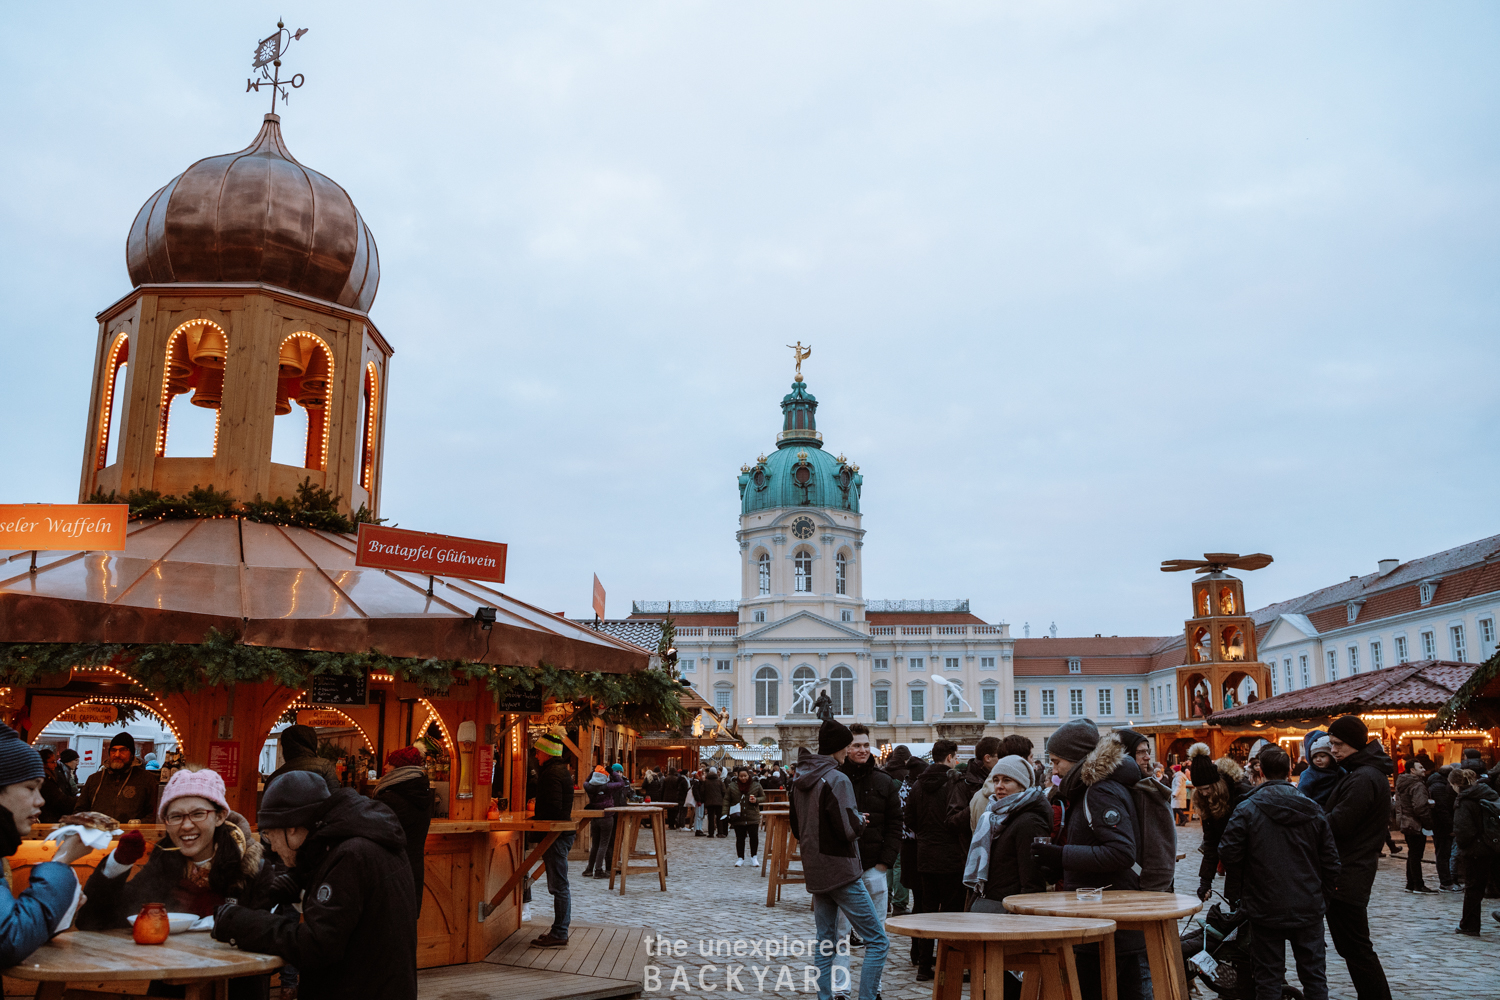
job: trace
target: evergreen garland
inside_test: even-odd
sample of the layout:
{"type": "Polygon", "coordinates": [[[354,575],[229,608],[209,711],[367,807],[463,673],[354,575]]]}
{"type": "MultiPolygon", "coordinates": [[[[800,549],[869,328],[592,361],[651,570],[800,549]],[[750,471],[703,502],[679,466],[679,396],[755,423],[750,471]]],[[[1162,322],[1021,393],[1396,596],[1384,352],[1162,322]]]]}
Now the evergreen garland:
{"type": "Polygon", "coordinates": [[[297,486],[293,498],[279,497],[267,502],[258,493],[253,501],[239,502],[229,492],[196,486],[181,497],[147,489],[132,490],[122,498],[114,491],[97,490],[84,502],[100,504],[128,504],[130,519],[194,519],[239,516],[255,522],[350,534],[357,533],[359,523],[381,524],[385,519],[375,518],[364,504],[349,518],[338,511],[343,498],[326,488],[314,486],[309,476],[297,486]]]}
{"type": "Polygon", "coordinates": [[[681,726],[687,714],[678,700],[679,684],[664,671],[655,669],[623,674],[572,671],[545,664],[538,667],[485,665],[468,661],[393,657],[377,652],[347,653],[249,646],[211,628],[202,644],[0,643],[0,685],[21,687],[80,666],[111,666],[129,675],[139,686],[154,694],[174,694],[230,684],[272,680],[287,688],[303,688],[311,678],[324,675],[352,676],[367,672],[384,672],[419,684],[440,695],[458,678],[484,683],[498,699],[513,693],[531,693],[539,689],[554,699],[574,705],[570,725],[585,724],[592,716],[640,730],[681,726]]]}

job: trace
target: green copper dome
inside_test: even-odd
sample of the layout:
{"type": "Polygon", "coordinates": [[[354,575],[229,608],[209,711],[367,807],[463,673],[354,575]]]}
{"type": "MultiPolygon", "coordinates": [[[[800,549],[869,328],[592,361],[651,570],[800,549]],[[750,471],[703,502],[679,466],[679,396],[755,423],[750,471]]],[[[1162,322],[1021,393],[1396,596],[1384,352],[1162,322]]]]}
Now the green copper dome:
{"type": "Polygon", "coordinates": [[[816,399],[806,389],[806,384],[799,379],[781,402],[784,418],[777,449],[772,455],[760,457],[755,464],[743,466],[738,480],[743,514],[761,510],[791,507],[815,507],[836,508],[858,513],[862,479],[857,466],[843,457],[832,458],[823,450],[822,439],[815,426],[816,399]]]}

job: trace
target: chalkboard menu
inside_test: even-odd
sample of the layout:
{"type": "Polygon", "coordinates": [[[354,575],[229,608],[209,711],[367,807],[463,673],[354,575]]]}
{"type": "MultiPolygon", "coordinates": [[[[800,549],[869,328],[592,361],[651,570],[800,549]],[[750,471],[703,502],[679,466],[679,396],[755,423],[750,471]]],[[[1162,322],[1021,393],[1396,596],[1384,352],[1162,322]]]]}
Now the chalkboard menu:
{"type": "Polygon", "coordinates": [[[499,712],[523,714],[540,714],[543,710],[543,697],[541,693],[524,693],[516,692],[501,696],[496,707],[499,712]]]}
{"type": "Polygon", "coordinates": [[[323,675],[311,679],[303,700],[310,704],[339,705],[364,705],[368,703],[367,676],[362,673],[356,676],[323,675]]]}

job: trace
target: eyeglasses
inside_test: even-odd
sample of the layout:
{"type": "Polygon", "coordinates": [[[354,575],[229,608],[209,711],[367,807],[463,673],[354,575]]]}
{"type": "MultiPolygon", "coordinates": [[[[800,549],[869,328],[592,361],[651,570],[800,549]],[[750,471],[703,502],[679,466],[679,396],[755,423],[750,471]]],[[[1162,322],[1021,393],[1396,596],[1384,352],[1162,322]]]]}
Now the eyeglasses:
{"type": "Polygon", "coordinates": [[[215,813],[211,810],[205,809],[198,809],[186,813],[176,812],[166,814],[163,818],[165,823],[172,826],[179,826],[185,821],[190,821],[195,824],[202,824],[215,813]]]}

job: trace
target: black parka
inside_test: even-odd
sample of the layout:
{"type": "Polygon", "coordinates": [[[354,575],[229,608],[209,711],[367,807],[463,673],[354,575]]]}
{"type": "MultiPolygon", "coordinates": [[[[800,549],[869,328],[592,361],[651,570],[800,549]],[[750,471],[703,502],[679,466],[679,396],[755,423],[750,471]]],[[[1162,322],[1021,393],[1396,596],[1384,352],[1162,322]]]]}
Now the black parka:
{"type": "MultiPolygon", "coordinates": [[[[1066,775],[1060,790],[1065,808],[1061,840],[1064,890],[1108,886],[1116,890],[1138,890],[1136,828],[1132,787],[1142,779],[1140,769],[1113,734],[1108,735],[1066,775]]],[[[1114,936],[1118,952],[1140,952],[1146,947],[1142,931],[1120,931],[1114,936]]]]}
{"type": "Polygon", "coordinates": [[[1052,809],[1045,798],[1040,798],[1008,816],[990,845],[989,867],[983,898],[998,901],[1009,895],[1046,891],[1045,875],[1031,850],[1034,838],[1051,836],[1052,809]]]}
{"type": "MultiPolygon", "coordinates": [[[[1202,817],[1202,857],[1199,867],[1199,885],[1211,884],[1219,865],[1219,842],[1230,817],[1238,805],[1249,793],[1252,786],[1245,778],[1243,768],[1230,758],[1224,757],[1215,762],[1220,777],[1211,784],[1193,788],[1193,803],[1202,817]]],[[[1239,872],[1226,874],[1224,893],[1231,904],[1237,904],[1241,894],[1239,872]]]]}
{"type": "Polygon", "coordinates": [[[1427,781],[1428,794],[1433,803],[1432,810],[1432,828],[1436,836],[1452,836],[1456,794],[1446,776],[1441,774],[1432,774],[1427,781]]]}
{"type": "Polygon", "coordinates": [[[539,768],[532,768],[528,774],[526,794],[528,800],[535,800],[535,818],[539,820],[571,820],[574,797],[574,775],[572,766],[561,757],[553,757],[539,768]]]}
{"type": "Polygon", "coordinates": [[[905,822],[915,835],[918,847],[918,871],[925,873],[962,873],[966,863],[969,839],[967,816],[965,811],[961,830],[949,822],[949,800],[952,783],[963,781],[956,771],[941,763],[932,763],[916,778],[915,785],[908,796],[904,812],[905,822]]]}
{"type": "Polygon", "coordinates": [[[155,821],[157,801],[160,789],[159,772],[147,771],[140,765],[132,764],[120,770],[113,770],[106,766],[89,776],[73,808],[74,812],[95,811],[109,815],[120,822],[139,821],[149,823],[155,821]]]}
{"type": "Polygon", "coordinates": [[[1481,854],[1493,858],[1480,840],[1483,820],[1482,802],[1500,800],[1500,793],[1486,784],[1474,783],[1457,793],[1453,829],[1454,839],[1463,854],[1481,854]]]}
{"type": "Polygon", "coordinates": [[[419,914],[422,905],[425,881],[425,847],[434,809],[434,791],[428,778],[423,772],[399,781],[378,786],[373,798],[391,809],[396,816],[406,838],[406,853],[413,877],[415,898],[419,914]]]}
{"type": "Polygon", "coordinates": [[[318,1000],[416,1000],[416,963],[417,908],[402,828],[391,809],[346,788],[333,794],[297,854],[293,875],[303,889],[303,915],[271,913],[239,906],[226,907],[217,918],[212,937],[246,950],[279,956],[301,971],[300,994],[318,1000]]]}
{"type": "Polygon", "coordinates": [[[1387,776],[1394,774],[1394,763],[1375,739],[1366,746],[1342,761],[1345,773],[1328,797],[1325,806],[1342,867],[1335,899],[1362,907],[1368,904],[1381,849],[1389,834],[1389,822],[1392,805],[1391,786],[1387,776]]]}
{"type": "Polygon", "coordinates": [[[902,813],[898,784],[892,777],[876,767],[874,757],[859,765],[848,757],[839,768],[852,782],[859,812],[868,815],[867,825],[859,840],[859,851],[865,870],[880,864],[893,868],[899,854],[902,829],[902,813]]]}
{"type": "Polygon", "coordinates": [[[316,730],[306,725],[293,725],[282,731],[278,739],[284,763],[267,778],[266,787],[277,777],[292,771],[307,771],[321,775],[330,792],[336,792],[342,785],[336,765],[332,760],[318,755],[316,730]]]}
{"type": "Polygon", "coordinates": [[[1338,854],[1326,815],[1317,803],[1301,793],[1286,780],[1270,780],[1253,789],[1232,814],[1219,841],[1219,855],[1228,870],[1240,870],[1241,910],[1254,921],[1278,928],[1301,928],[1319,922],[1326,912],[1326,895],[1334,892],[1341,872],[1338,854]]]}

